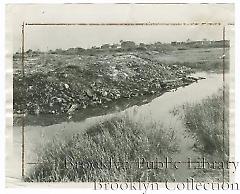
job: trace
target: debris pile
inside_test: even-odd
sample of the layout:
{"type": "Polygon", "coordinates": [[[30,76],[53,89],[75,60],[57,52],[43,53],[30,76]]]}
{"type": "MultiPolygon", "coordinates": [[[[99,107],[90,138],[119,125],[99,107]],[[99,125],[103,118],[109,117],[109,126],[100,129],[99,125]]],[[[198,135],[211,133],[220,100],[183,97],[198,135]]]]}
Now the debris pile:
{"type": "Polygon", "coordinates": [[[159,93],[192,83],[196,80],[186,75],[192,73],[191,69],[183,66],[173,65],[167,65],[151,60],[151,58],[143,57],[135,53],[119,53],[115,54],[88,56],[65,56],[67,57],[48,54],[47,60],[43,60],[42,56],[31,60],[27,60],[25,65],[26,71],[24,81],[20,72],[16,70],[14,76],[14,112],[19,113],[24,107],[28,113],[33,114],[49,113],[56,114],[61,114],[65,113],[70,114],[76,110],[80,110],[92,106],[105,106],[109,102],[124,98],[128,99],[133,97],[159,93]],[[30,66],[27,61],[32,61],[30,66]]]}

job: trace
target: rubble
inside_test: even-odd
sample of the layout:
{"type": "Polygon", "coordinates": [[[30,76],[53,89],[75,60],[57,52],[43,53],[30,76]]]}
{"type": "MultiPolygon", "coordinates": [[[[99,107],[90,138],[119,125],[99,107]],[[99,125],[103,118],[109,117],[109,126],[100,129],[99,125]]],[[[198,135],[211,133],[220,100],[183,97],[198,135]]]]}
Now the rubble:
{"type": "Polygon", "coordinates": [[[25,108],[29,114],[40,114],[44,113],[55,114],[71,114],[76,110],[86,109],[88,107],[100,106],[107,107],[109,102],[116,101],[125,98],[127,99],[139,96],[156,94],[182,86],[189,84],[197,80],[192,77],[186,76],[193,72],[191,69],[183,66],[163,64],[152,60],[150,57],[137,53],[118,53],[118,55],[110,54],[106,55],[86,56],[67,56],[57,55],[45,54],[48,60],[43,60],[43,55],[35,59],[25,61],[31,61],[30,65],[26,62],[25,66],[26,70],[24,82],[20,71],[16,69],[14,75],[14,114],[25,108]]]}

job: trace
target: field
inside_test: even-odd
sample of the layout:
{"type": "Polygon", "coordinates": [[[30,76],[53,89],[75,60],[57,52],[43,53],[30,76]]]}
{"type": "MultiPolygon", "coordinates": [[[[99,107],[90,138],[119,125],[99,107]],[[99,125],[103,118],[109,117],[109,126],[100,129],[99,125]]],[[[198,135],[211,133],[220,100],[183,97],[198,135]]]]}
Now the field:
{"type": "MultiPolygon", "coordinates": [[[[168,64],[180,64],[194,69],[198,71],[207,71],[218,72],[222,72],[223,68],[223,58],[222,60],[223,54],[223,49],[221,48],[194,48],[196,49],[183,50],[179,50],[173,51],[170,53],[163,54],[162,56],[156,56],[156,59],[160,61],[164,62],[168,64]]],[[[225,70],[229,70],[229,49],[226,49],[225,58],[225,70]]]]}

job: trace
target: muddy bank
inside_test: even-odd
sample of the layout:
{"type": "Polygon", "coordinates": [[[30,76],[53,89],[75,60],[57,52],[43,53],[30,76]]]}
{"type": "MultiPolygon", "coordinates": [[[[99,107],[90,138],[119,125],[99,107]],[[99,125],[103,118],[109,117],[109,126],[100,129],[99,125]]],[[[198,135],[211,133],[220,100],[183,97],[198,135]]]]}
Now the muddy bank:
{"type": "Polygon", "coordinates": [[[82,56],[74,55],[70,57],[53,54],[45,54],[40,56],[30,57],[26,57],[25,64],[25,78],[24,80],[19,70],[15,69],[14,74],[14,113],[19,113],[23,110],[30,114],[49,114],[60,115],[64,114],[68,115],[72,113],[76,110],[83,110],[87,108],[99,107],[108,108],[109,103],[127,99],[125,100],[143,96],[159,95],[166,91],[190,84],[202,78],[195,78],[188,75],[193,72],[191,68],[179,65],[169,65],[154,61],[148,58],[142,57],[136,53],[120,53],[116,54],[89,56],[82,56]]]}

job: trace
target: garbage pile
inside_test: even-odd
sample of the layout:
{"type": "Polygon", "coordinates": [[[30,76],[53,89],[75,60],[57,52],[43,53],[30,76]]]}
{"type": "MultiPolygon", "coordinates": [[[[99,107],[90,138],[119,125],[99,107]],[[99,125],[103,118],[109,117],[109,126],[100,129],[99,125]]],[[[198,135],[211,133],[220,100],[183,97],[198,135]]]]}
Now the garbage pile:
{"type": "Polygon", "coordinates": [[[138,96],[161,93],[164,91],[186,85],[196,81],[187,76],[193,71],[191,69],[183,66],[173,65],[168,65],[153,61],[149,58],[142,57],[134,53],[118,53],[117,55],[111,54],[91,56],[82,56],[84,57],[75,56],[65,59],[62,55],[57,61],[57,56],[48,55],[50,67],[48,70],[48,64],[42,60],[31,60],[36,62],[36,69],[32,63],[30,67],[26,64],[27,69],[24,80],[20,73],[14,73],[14,113],[20,113],[22,109],[31,114],[41,114],[45,113],[58,114],[70,114],[76,110],[79,110],[94,106],[105,106],[109,102],[124,98],[128,99],[138,96]],[[34,71],[29,71],[30,68],[35,69],[34,71]]]}

